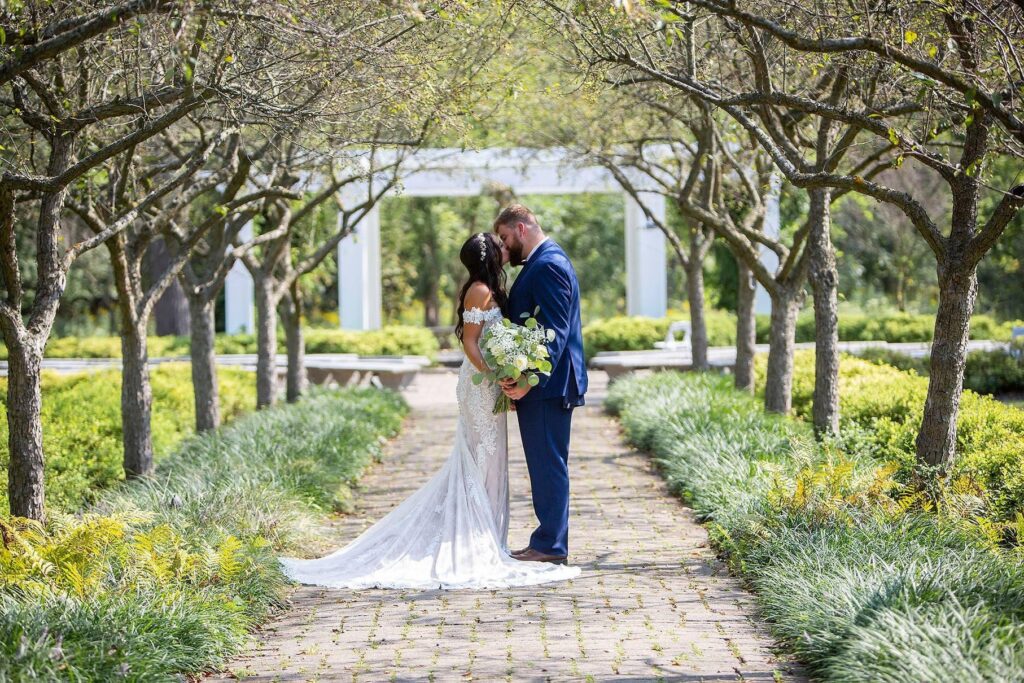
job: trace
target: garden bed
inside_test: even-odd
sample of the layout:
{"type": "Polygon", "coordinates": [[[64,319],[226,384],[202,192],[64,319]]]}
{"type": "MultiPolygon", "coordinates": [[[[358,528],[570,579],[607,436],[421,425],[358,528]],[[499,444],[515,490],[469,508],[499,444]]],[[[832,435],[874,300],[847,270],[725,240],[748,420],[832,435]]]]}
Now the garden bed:
{"type": "MultiPolygon", "coordinates": [[[[847,359],[843,362],[844,442],[816,445],[806,422],[764,413],[757,398],[734,391],[730,378],[705,374],[666,373],[622,379],[611,388],[608,405],[619,417],[631,443],[653,454],[674,490],[689,502],[708,526],[712,540],[750,585],[776,635],[804,661],[813,675],[831,681],[1020,680],[1024,675],[1024,558],[1012,527],[1023,526],[1018,517],[1002,524],[985,516],[994,502],[974,483],[955,476],[937,505],[912,492],[901,480],[907,464],[899,455],[919,413],[917,380],[901,372],[847,359]],[[882,386],[870,377],[868,368],[892,373],[882,386]]],[[[795,403],[801,413],[808,405],[806,359],[799,359],[795,403]]],[[[980,443],[964,460],[997,460],[1006,444],[992,443],[994,455],[980,443]]],[[[995,415],[994,400],[965,396],[965,420],[974,408],[995,415]]],[[[1011,483],[988,480],[1000,490],[1012,489],[1011,483]]],[[[1023,423],[1011,434],[1024,440],[1023,423]]]]}
{"type": "Polygon", "coordinates": [[[155,476],[101,492],[96,503],[79,516],[52,511],[47,526],[0,516],[4,544],[0,551],[0,680],[176,680],[216,668],[245,643],[249,630],[282,601],[285,581],[275,557],[297,552],[321,541],[317,530],[325,510],[344,509],[351,501],[351,487],[379,452],[385,437],[396,434],[407,407],[397,394],[368,389],[315,392],[301,403],[250,414],[215,432],[189,438],[159,464],[155,476]]]}
{"type": "MultiPolygon", "coordinates": [[[[45,487],[48,506],[71,513],[93,500],[100,491],[124,479],[120,394],[122,374],[117,370],[109,370],[62,375],[44,371],[42,381],[42,409],[43,445],[46,456],[45,487]]],[[[151,422],[155,457],[158,461],[194,430],[194,395],[189,365],[181,363],[172,363],[153,368],[150,373],[153,401],[151,422]]],[[[253,373],[241,369],[221,368],[218,372],[220,407],[223,421],[227,423],[255,407],[255,389],[253,373]]],[[[0,377],[0,438],[5,447],[0,452],[0,476],[6,481],[8,464],[6,406],[7,391],[6,378],[0,377]]],[[[5,487],[0,493],[0,509],[8,510],[7,492],[5,487]]]]}

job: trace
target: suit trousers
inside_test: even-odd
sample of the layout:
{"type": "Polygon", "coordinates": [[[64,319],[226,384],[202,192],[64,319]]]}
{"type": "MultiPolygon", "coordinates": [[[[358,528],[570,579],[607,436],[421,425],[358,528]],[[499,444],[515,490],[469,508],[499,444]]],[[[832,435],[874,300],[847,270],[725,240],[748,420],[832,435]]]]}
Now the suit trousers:
{"type": "Polygon", "coordinates": [[[573,408],[566,406],[563,398],[518,401],[517,414],[531,482],[533,505],[540,526],[532,534],[529,546],[542,553],[559,556],[568,556],[569,484],[568,459],[573,408]]]}

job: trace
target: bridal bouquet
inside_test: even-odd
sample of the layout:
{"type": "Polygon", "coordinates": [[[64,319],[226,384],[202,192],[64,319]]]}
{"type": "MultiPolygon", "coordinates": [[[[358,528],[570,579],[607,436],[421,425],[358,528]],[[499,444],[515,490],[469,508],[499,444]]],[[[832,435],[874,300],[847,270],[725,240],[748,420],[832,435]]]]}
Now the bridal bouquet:
{"type": "MultiPolygon", "coordinates": [[[[538,307],[532,317],[529,313],[522,314],[525,319],[524,325],[517,325],[506,319],[490,327],[485,334],[480,347],[490,371],[477,373],[473,377],[473,382],[478,385],[486,379],[496,383],[506,379],[515,380],[519,387],[535,386],[539,383],[540,375],[550,373],[552,368],[546,344],[554,339],[554,331],[543,328],[534,317],[540,312],[538,307]]],[[[496,401],[493,412],[497,414],[511,410],[511,400],[502,392],[496,401]]]]}

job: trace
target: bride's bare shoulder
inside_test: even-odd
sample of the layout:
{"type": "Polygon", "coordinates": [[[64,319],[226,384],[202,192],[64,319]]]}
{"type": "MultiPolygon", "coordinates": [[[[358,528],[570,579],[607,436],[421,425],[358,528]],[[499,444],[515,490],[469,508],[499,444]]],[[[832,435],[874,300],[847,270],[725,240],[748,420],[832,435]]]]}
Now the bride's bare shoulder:
{"type": "Polygon", "coordinates": [[[465,309],[477,308],[483,310],[490,308],[493,304],[493,293],[489,287],[483,282],[474,282],[467,291],[464,300],[464,305],[465,309]]]}

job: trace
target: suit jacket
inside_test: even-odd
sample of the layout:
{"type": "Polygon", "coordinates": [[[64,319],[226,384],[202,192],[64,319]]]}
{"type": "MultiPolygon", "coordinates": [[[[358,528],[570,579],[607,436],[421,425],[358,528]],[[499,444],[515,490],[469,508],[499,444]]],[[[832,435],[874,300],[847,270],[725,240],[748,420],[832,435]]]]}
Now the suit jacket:
{"type": "Polygon", "coordinates": [[[541,325],[554,331],[555,339],[547,344],[553,371],[547,376],[541,375],[539,384],[531,389],[521,401],[561,399],[565,407],[583,405],[588,383],[584,359],[580,305],[579,284],[571,262],[559,245],[549,239],[534,250],[513,285],[508,298],[508,313],[513,323],[524,323],[523,313],[533,314],[535,309],[539,308],[536,318],[541,325]]]}

